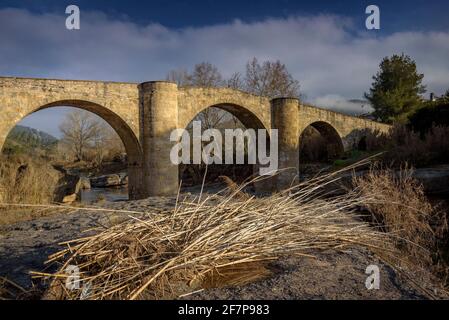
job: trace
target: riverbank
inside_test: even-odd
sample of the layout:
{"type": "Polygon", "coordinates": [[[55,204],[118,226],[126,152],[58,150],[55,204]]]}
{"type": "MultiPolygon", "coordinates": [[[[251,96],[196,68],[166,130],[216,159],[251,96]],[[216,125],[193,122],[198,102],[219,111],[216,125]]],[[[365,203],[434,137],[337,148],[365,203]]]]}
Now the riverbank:
{"type": "MultiPolygon", "coordinates": [[[[188,299],[426,299],[426,294],[414,288],[412,284],[386,264],[381,261],[369,250],[355,246],[348,250],[310,251],[307,257],[293,257],[272,262],[269,267],[272,273],[269,277],[250,284],[234,288],[223,288],[207,290],[188,297],[188,299]],[[365,285],[367,265],[377,264],[381,271],[381,290],[367,290],[365,285]]],[[[50,272],[55,271],[55,266],[48,268],[44,264],[47,257],[63,248],[59,243],[93,234],[84,230],[100,227],[108,227],[129,219],[128,213],[71,210],[73,211],[39,219],[0,227],[0,276],[5,277],[26,288],[30,288],[32,283],[29,271],[41,271],[50,272]]],[[[104,206],[118,210],[147,211],[154,209],[173,208],[176,202],[174,197],[154,197],[139,201],[120,202],[104,206]]]]}

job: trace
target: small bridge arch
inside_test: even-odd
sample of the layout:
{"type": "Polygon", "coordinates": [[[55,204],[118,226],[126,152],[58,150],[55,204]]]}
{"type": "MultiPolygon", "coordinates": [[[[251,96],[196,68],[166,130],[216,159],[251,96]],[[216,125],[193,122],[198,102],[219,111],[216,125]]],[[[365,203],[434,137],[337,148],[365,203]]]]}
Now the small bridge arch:
{"type": "Polygon", "coordinates": [[[311,127],[317,131],[321,136],[324,140],[326,144],[326,149],[325,151],[327,159],[334,159],[342,155],[345,152],[342,136],[333,125],[325,121],[320,120],[311,123],[304,128],[300,133],[299,141],[300,149],[305,146],[302,144],[308,142],[303,141],[306,130],[311,127]]]}

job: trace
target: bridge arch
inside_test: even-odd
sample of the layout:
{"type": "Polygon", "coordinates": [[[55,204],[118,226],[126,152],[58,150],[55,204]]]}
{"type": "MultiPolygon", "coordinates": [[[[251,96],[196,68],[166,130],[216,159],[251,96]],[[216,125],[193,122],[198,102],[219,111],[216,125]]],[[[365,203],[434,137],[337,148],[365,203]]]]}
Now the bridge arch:
{"type": "MultiPolygon", "coordinates": [[[[258,131],[256,130],[262,129],[266,130],[267,148],[270,146],[270,131],[265,126],[262,119],[261,119],[247,107],[233,102],[220,102],[210,105],[203,105],[195,109],[196,114],[191,114],[189,119],[185,125],[181,128],[185,129],[200,115],[207,110],[211,108],[215,108],[223,111],[235,117],[243,126],[242,130],[249,129],[254,129],[258,140],[258,131]]],[[[209,166],[208,175],[207,179],[211,179],[213,182],[219,175],[226,175],[239,182],[252,176],[259,172],[259,164],[248,164],[245,159],[245,164],[233,165],[220,165],[220,169],[209,166]]],[[[198,182],[204,177],[204,172],[202,172],[194,174],[191,166],[180,165],[179,170],[180,177],[184,182],[189,176],[198,182]]],[[[263,189],[260,183],[254,186],[254,187],[263,189]]],[[[257,141],[253,141],[256,143],[256,151],[258,147],[257,141]]],[[[229,129],[229,127],[223,127],[220,129],[229,129]]]]}
{"type": "MultiPolygon", "coordinates": [[[[42,110],[54,107],[72,107],[88,111],[93,113],[105,120],[116,132],[122,141],[128,157],[129,198],[132,199],[141,198],[141,187],[140,171],[142,164],[142,150],[138,139],[131,128],[128,125],[122,118],[111,110],[97,103],[85,100],[57,100],[55,101],[38,106],[30,106],[26,113],[22,113],[7,123],[4,136],[6,137],[11,130],[22,120],[26,117],[32,114],[42,110]]],[[[4,141],[0,141],[0,149],[3,149],[4,141]]]]}
{"type": "Polygon", "coordinates": [[[304,143],[306,143],[304,138],[304,134],[307,129],[311,128],[317,131],[321,136],[323,140],[324,138],[325,148],[324,152],[327,159],[334,159],[340,156],[344,153],[344,146],[343,141],[341,135],[334,126],[329,123],[325,121],[316,121],[309,124],[300,132],[299,143],[299,147],[300,151],[305,147],[304,143]]]}
{"type": "Polygon", "coordinates": [[[184,128],[188,126],[195,118],[203,112],[210,108],[215,108],[220,109],[229,113],[235,117],[248,129],[267,129],[260,118],[246,107],[237,104],[229,103],[219,103],[211,105],[207,106],[204,106],[200,109],[195,110],[196,114],[193,115],[188,122],[184,126],[184,128]]]}
{"type": "Polygon", "coordinates": [[[180,93],[178,101],[179,107],[178,124],[180,128],[185,128],[198,114],[211,107],[219,108],[232,114],[241,121],[246,128],[261,129],[271,129],[271,122],[270,101],[268,98],[252,95],[241,91],[228,88],[179,88],[180,93]]]}

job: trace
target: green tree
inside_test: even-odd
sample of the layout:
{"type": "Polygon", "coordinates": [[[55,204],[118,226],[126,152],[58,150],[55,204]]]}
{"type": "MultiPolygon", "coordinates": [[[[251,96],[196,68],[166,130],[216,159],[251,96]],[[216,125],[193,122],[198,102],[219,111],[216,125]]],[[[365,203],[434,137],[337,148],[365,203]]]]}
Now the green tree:
{"type": "Polygon", "coordinates": [[[406,122],[409,115],[413,113],[419,106],[422,102],[421,94],[425,93],[426,89],[422,82],[424,75],[417,72],[416,62],[406,55],[402,54],[384,58],[381,63],[379,72],[373,78],[374,81],[369,93],[365,93],[365,97],[369,100],[374,110],[373,115],[382,121],[388,123],[397,122],[406,122]]]}

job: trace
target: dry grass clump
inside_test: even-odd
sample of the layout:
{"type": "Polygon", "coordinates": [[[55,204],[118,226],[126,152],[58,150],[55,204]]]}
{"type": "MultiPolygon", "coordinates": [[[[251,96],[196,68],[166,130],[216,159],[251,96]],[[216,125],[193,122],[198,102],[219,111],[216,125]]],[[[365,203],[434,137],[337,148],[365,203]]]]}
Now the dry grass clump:
{"type": "Polygon", "coordinates": [[[35,274],[53,279],[46,298],[69,299],[162,299],[175,298],[187,293],[205,288],[241,284],[265,277],[269,274],[268,261],[292,255],[307,255],[313,250],[338,250],[357,245],[373,248],[385,248],[389,236],[370,227],[367,223],[355,219],[357,207],[368,200],[350,194],[326,199],[320,191],[324,185],[335,181],[335,176],[329,175],[324,178],[316,178],[284,192],[268,197],[243,199],[237,196],[246,185],[232,191],[192,200],[186,199],[177,202],[176,208],[166,212],[148,212],[145,219],[134,218],[119,225],[106,229],[95,235],[66,243],[67,249],[50,257],[49,263],[60,263],[59,272],[51,275],[35,274]],[[86,290],[68,290],[65,285],[69,275],[65,272],[70,265],[78,266],[80,272],[82,284],[86,290]]]}
{"type": "Polygon", "coordinates": [[[13,203],[46,204],[53,202],[53,194],[59,178],[58,172],[45,162],[41,161],[35,161],[25,158],[0,157],[0,185],[3,189],[3,195],[2,197],[4,202],[13,203]]]}
{"type": "Polygon", "coordinates": [[[407,165],[403,165],[400,171],[381,167],[377,165],[372,167],[371,171],[364,176],[354,177],[354,185],[365,198],[371,197],[364,205],[372,215],[372,221],[378,225],[385,231],[394,235],[392,240],[397,248],[401,251],[403,259],[411,262],[415,265],[425,269],[435,269],[435,265],[438,264],[438,244],[447,232],[448,227],[446,214],[432,207],[425,195],[423,187],[413,177],[413,170],[407,165]]]}
{"type": "MultiPolygon", "coordinates": [[[[4,156],[0,158],[0,203],[19,204],[19,203],[36,204],[48,204],[52,203],[55,189],[57,185],[59,177],[59,173],[48,164],[42,161],[35,161],[26,157],[8,157],[4,156]]],[[[8,224],[40,217],[48,214],[48,210],[39,210],[19,208],[4,207],[0,207],[0,224],[8,224]]]]}

